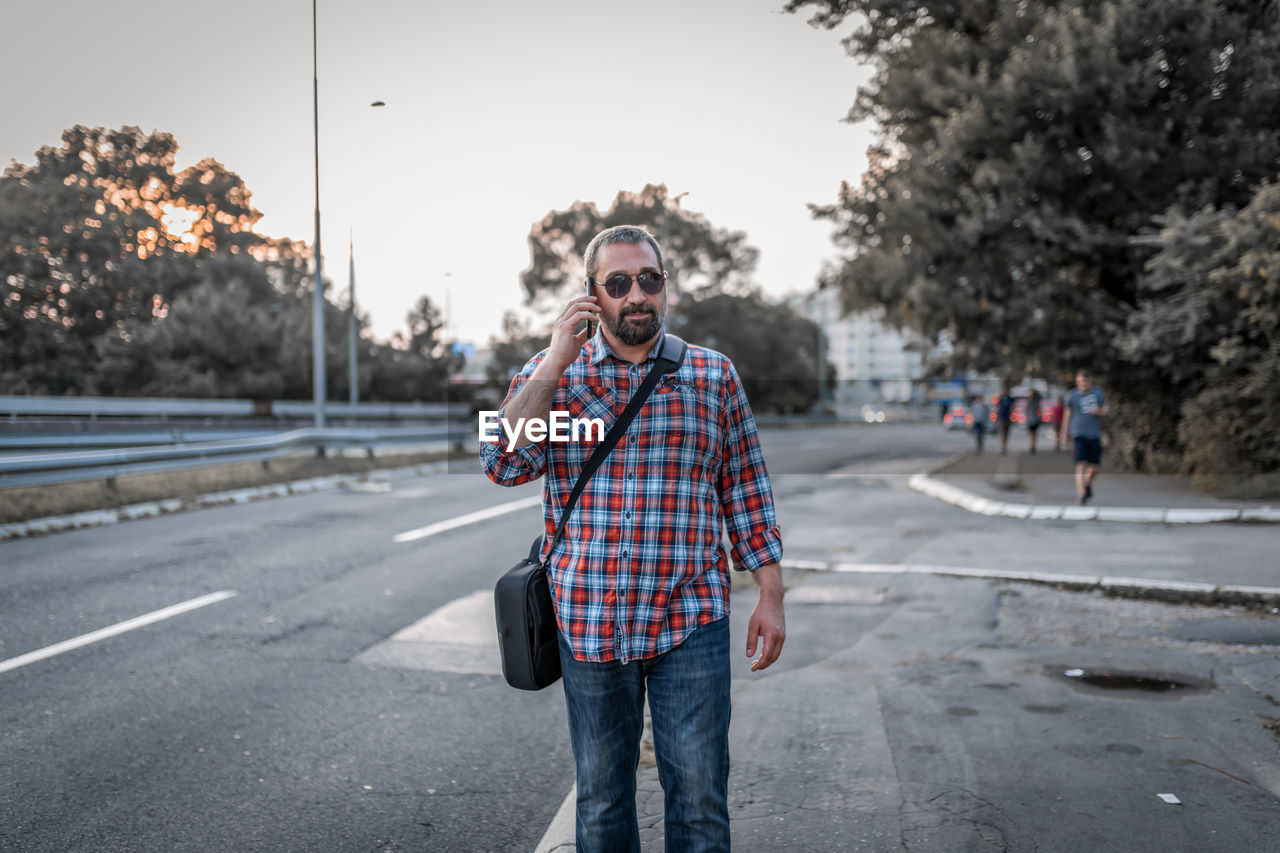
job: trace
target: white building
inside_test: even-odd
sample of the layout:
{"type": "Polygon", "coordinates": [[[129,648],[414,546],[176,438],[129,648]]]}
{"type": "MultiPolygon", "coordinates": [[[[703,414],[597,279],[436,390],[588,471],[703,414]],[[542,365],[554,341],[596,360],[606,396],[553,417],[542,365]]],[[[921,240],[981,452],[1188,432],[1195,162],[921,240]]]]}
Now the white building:
{"type": "Polygon", "coordinates": [[[901,332],[884,323],[882,309],[875,309],[842,316],[837,291],[833,288],[826,288],[797,298],[796,307],[817,324],[823,332],[826,359],[836,372],[835,402],[838,415],[855,418],[863,405],[921,403],[924,398],[924,365],[927,346],[909,334],[901,332]]]}

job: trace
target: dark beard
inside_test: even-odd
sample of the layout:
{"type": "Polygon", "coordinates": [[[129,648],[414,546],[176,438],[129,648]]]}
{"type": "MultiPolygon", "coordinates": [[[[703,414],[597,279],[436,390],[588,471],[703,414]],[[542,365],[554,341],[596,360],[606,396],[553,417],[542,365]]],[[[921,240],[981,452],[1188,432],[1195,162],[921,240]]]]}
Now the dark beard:
{"type": "Polygon", "coordinates": [[[632,346],[643,344],[653,339],[659,333],[666,309],[656,312],[649,305],[622,308],[617,315],[609,315],[602,312],[605,325],[614,336],[625,345],[632,346]],[[627,317],[633,314],[649,314],[652,322],[638,327],[626,322],[627,317]]]}

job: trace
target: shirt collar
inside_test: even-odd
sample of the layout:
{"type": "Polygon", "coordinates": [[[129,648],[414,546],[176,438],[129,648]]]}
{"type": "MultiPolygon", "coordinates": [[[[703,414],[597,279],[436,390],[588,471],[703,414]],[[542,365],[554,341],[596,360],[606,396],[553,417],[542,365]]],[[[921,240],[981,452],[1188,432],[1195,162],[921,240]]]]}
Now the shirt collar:
{"type": "MultiPolygon", "coordinates": [[[[612,350],[599,327],[589,343],[592,349],[588,362],[593,366],[597,365],[607,357],[613,357],[621,360],[612,350]]],[[[660,327],[659,334],[653,339],[653,344],[641,362],[655,359],[660,350],[666,334],[664,325],[660,327]]]]}

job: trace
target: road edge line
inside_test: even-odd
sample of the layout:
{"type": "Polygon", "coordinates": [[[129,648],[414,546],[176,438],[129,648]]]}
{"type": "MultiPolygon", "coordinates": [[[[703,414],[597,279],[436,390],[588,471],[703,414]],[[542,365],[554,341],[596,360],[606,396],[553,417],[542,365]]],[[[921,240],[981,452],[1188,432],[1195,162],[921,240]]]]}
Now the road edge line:
{"type": "Polygon", "coordinates": [[[418,465],[387,469],[379,469],[361,474],[328,476],[204,494],[189,498],[177,498],[40,518],[0,525],[0,541],[96,527],[163,515],[274,498],[328,491],[361,482],[380,481],[402,477],[436,474],[447,470],[448,462],[431,462],[418,465]]]}
{"type": "Polygon", "coordinates": [[[570,853],[576,848],[576,785],[572,786],[534,850],[534,853],[570,853]]]}

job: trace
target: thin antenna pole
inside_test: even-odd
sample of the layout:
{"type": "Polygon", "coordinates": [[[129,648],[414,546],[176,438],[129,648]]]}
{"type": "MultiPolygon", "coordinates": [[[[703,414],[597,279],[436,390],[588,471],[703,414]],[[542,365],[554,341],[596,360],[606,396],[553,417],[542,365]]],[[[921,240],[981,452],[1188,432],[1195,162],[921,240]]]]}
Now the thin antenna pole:
{"type": "Polygon", "coordinates": [[[315,212],[313,315],[313,382],[314,426],[318,429],[325,427],[326,380],[324,334],[324,303],[321,238],[318,125],[318,75],[317,0],[313,0],[313,127],[315,170],[315,212]]]}

